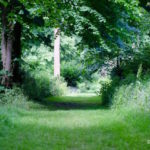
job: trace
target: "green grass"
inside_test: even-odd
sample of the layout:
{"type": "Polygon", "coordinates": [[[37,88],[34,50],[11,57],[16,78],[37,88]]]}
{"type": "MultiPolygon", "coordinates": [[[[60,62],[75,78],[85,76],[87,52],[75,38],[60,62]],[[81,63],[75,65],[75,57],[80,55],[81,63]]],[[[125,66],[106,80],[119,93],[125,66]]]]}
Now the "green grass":
{"type": "Polygon", "coordinates": [[[0,150],[142,150],[150,150],[150,145],[147,144],[147,140],[150,140],[150,112],[137,112],[132,109],[114,110],[108,109],[101,107],[100,103],[100,99],[97,97],[90,97],[86,98],[80,97],[72,98],[74,97],[54,97],[47,100],[47,106],[41,108],[39,103],[37,108],[33,106],[28,109],[15,108],[14,106],[0,106],[0,150]]]}

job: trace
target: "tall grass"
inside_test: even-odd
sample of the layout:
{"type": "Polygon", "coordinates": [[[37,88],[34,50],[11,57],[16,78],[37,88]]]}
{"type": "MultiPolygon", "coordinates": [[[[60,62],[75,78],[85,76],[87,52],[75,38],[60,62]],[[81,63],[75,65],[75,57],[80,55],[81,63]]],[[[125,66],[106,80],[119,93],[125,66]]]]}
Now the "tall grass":
{"type": "Polygon", "coordinates": [[[116,88],[112,97],[112,106],[113,108],[128,107],[132,107],[137,109],[150,110],[150,79],[144,78],[140,79],[138,79],[130,83],[127,82],[127,80],[121,81],[123,82],[119,84],[121,85],[116,88]]]}
{"type": "Polygon", "coordinates": [[[127,108],[131,107],[136,109],[149,110],[150,108],[150,80],[149,75],[146,75],[140,78],[138,78],[134,75],[133,74],[129,75],[124,79],[120,80],[119,78],[115,78],[104,84],[103,85],[101,90],[103,103],[104,104],[111,106],[113,108],[121,108],[125,107],[127,108]]]}

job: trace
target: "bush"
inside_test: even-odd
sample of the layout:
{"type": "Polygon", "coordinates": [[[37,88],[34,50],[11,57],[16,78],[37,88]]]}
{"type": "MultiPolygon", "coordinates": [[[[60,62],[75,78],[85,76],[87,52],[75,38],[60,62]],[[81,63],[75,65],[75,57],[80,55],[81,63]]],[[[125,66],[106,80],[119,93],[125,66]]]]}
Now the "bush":
{"type": "Polygon", "coordinates": [[[77,86],[77,82],[81,81],[80,80],[81,71],[81,67],[77,64],[73,62],[68,62],[70,63],[63,63],[61,69],[61,74],[64,78],[68,85],[69,86],[75,86],[73,87],[77,86]]]}
{"type": "Polygon", "coordinates": [[[81,83],[80,82],[77,84],[78,88],[82,94],[83,93],[84,93],[90,90],[90,82],[89,81],[85,81],[81,83]]]}
{"type": "Polygon", "coordinates": [[[14,105],[20,107],[24,107],[28,106],[25,104],[27,104],[26,102],[28,101],[28,97],[24,95],[22,90],[18,87],[14,87],[11,89],[5,89],[5,90],[4,92],[0,94],[0,104],[4,105],[2,104],[10,105],[8,104],[14,105]]]}
{"type": "Polygon", "coordinates": [[[99,82],[92,81],[84,80],[84,82],[80,83],[79,81],[78,85],[77,85],[81,93],[97,93],[97,92],[100,87],[99,82]]]}
{"type": "Polygon", "coordinates": [[[26,73],[25,76],[24,81],[23,88],[26,94],[29,95],[30,98],[41,101],[46,97],[51,96],[58,96],[62,95],[66,92],[67,88],[66,83],[62,80],[64,79],[58,79],[50,76],[52,76],[52,75],[46,71],[38,71],[34,70],[33,72],[26,73]]]}
{"type": "Polygon", "coordinates": [[[66,94],[68,89],[67,90],[67,85],[63,78],[56,78],[52,77],[50,80],[50,95],[48,96],[60,96],[66,94]]]}
{"type": "Polygon", "coordinates": [[[102,104],[106,106],[113,104],[112,103],[112,97],[114,93],[114,91],[118,85],[119,83],[119,78],[117,77],[112,80],[110,80],[100,81],[101,86],[100,90],[98,94],[99,95],[102,97],[102,104]]]}
{"type": "Polygon", "coordinates": [[[8,75],[6,76],[11,76],[11,74],[7,74],[9,73],[3,70],[0,70],[0,94],[2,91],[3,93],[5,89],[4,85],[2,85],[3,76],[8,75]]]}
{"type": "Polygon", "coordinates": [[[49,96],[50,89],[49,84],[49,78],[50,78],[47,73],[43,72],[37,72],[33,73],[26,73],[23,85],[23,88],[25,92],[29,97],[33,99],[40,100],[47,96],[49,96]]]}

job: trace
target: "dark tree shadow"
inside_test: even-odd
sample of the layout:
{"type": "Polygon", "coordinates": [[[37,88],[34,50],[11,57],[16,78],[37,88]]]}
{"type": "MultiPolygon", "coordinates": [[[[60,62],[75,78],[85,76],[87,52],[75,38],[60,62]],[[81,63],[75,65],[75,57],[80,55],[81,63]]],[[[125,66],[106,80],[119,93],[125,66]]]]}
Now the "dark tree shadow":
{"type": "Polygon", "coordinates": [[[94,103],[92,104],[87,103],[81,104],[83,103],[69,102],[47,102],[48,106],[46,106],[52,110],[74,110],[72,109],[76,110],[80,110],[78,109],[83,110],[90,110],[101,109],[105,107],[103,106],[102,106],[99,104],[94,103]]]}
{"type": "Polygon", "coordinates": [[[37,103],[43,104],[42,105],[44,109],[46,109],[54,111],[57,110],[91,110],[102,109],[106,109],[107,107],[102,105],[101,100],[101,98],[99,97],[55,97],[51,98],[48,98],[40,102],[37,103]]]}

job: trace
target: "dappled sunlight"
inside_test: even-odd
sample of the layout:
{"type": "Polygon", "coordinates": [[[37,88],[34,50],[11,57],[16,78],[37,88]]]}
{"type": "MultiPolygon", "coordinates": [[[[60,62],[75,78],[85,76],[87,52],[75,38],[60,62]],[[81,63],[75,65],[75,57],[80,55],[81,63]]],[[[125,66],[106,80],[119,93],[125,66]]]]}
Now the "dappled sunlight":
{"type": "Polygon", "coordinates": [[[98,95],[95,93],[85,93],[81,92],[83,93],[79,92],[80,93],[70,91],[66,94],[65,95],[65,96],[70,97],[84,97],[82,98],[89,97],[96,97],[98,95]]]}

